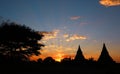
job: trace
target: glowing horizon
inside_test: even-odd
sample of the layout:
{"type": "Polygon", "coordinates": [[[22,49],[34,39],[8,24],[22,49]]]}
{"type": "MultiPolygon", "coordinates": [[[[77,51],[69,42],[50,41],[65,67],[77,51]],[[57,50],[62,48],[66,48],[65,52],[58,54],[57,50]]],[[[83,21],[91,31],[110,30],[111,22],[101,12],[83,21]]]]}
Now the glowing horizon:
{"type": "MultiPolygon", "coordinates": [[[[97,42],[99,41],[95,40],[91,41],[98,47],[90,46],[89,47],[85,46],[85,45],[84,41],[81,42],[83,43],[79,43],[79,42],[76,44],[74,45],[73,43],[77,41],[86,40],[88,39],[86,38],[90,39],[89,38],[88,36],[83,36],[75,34],[72,35],[71,33],[71,36],[65,32],[65,33],[64,35],[63,31],[59,30],[54,30],[50,32],[39,32],[44,34],[42,35],[45,35],[41,41],[38,42],[42,43],[47,45],[40,50],[41,54],[40,56],[34,56],[30,59],[33,60],[37,60],[39,58],[45,59],[47,57],[51,57],[57,61],[59,62],[64,58],[69,58],[74,59],[75,56],[78,49],[78,46],[84,44],[82,47],[82,49],[81,47],[84,57],[87,59],[92,58],[97,61],[101,53],[103,45],[103,43],[99,43],[97,42]],[[73,40],[69,41],[65,40],[68,38],[71,38],[72,36],[73,40]],[[74,35],[76,35],[79,37],[77,39],[76,36],[74,37],[74,35]],[[88,49],[93,49],[91,48],[95,48],[92,50],[91,51],[88,49]],[[99,44],[101,44],[101,46],[97,45],[99,44]],[[83,47],[84,45],[86,48],[83,47]],[[90,52],[88,53],[87,53],[88,51],[90,52]],[[85,37],[83,38],[80,37],[85,37]],[[97,51],[92,51],[95,50],[97,51]],[[98,43],[98,44],[96,44],[96,43],[98,43]],[[95,49],[99,49],[97,50],[95,49]],[[53,42],[55,43],[52,43],[53,42]],[[65,45],[67,46],[64,46],[65,45]]],[[[106,44],[106,46],[110,55],[113,59],[114,61],[119,62],[120,62],[118,57],[115,57],[118,55],[115,55],[115,52],[110,53],[112,52],[108,50],[110,50],[110,46],[109,48],[106,44]],[[114,54],[115,56],[112,55],[114,54]]],[[[106,43],[109,44],[111,43],[106,43]]]]}

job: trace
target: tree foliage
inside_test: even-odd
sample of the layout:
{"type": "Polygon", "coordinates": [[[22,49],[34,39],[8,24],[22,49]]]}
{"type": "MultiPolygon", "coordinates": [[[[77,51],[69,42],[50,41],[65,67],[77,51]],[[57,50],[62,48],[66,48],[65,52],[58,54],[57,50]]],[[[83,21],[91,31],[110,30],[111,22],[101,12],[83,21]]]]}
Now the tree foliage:
{"type": "Polygon", "coordinates": [[[43,63],[47,64],[51,64],[55,63],[55,60],[51,57],[46,57],[43,61],[43,63]]]}
{"type": "Polygon", "coordinates": [[[27,57],[33,55],[39,55],[40,53],[40,51],[38,50],[40,50],[42,46],[45,46],[42,44],[38,43],[38,40],[41,40],[43,36],[44,35],[40,34],[36,31],[35,31],[28,27],[27,26],[14,23],[11,23],[5,22],[1,24],[0,27],[0,54],[9,56],[13,56],[18,58],[19,57],[27,57]]]}

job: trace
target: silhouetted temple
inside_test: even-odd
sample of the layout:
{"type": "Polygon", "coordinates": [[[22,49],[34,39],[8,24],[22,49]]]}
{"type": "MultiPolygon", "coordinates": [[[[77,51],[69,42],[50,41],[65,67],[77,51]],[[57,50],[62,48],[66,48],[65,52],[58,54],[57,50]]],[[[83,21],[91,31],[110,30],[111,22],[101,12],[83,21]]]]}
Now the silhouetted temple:
{"type": "Polygon", "coordinates": [[[104,43],[103,45],[102,52],[101,53],[98,60],[98,63],[104,64],[108,64],[115,63],[109,54],[105,45],[104,43]]]}
{"type": "Polygon", "coordinates": [[[80,45],[79,46],[74,60],[78,62],[84,62],[85,60],[85,59],[81,50],[80,45]]]}

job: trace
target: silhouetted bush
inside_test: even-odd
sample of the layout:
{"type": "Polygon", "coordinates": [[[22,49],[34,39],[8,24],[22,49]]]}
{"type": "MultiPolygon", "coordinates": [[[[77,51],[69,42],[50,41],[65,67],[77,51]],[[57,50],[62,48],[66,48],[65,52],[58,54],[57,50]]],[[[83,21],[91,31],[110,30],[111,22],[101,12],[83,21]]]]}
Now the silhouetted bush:
{"type": "Polygon", "coordinates": [[[46,57],[43,61],[44,64],[49,64],[47,65],[54,64],[55,64],[55,60],[51,57],[46,57]]]}
{"type": "Polygon", "coordinates": [[[72,59],[70,58],[63,58],[61,61],[62,64],[68,64],[68,65],[72,64],[72,59]]]}

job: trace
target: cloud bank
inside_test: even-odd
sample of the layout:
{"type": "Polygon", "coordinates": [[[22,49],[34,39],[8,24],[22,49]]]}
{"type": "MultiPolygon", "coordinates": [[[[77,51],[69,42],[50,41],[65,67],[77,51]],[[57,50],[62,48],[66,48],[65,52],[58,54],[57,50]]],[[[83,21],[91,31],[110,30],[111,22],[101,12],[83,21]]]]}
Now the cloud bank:
{"type": "MultiPolygon", "coordinates": [[[[60,30],[54,30],[50,32],[39,32],[44,35],[43,40],[42,38],[42,43],[44,43],[49,42],[47,41],[52,39],[53,42],[55,40],[53,39],[58,39],[60,41],[64,41],[68,42],[78,40],[86,40],[87,38],[87,37],[82,35],[76,34],[67,34],[69,33],[62,34],[61,35],[60,30]],[[60,34],[60,35],[59,36],[59,34],[60,34]]],[[[41,42],[41,41],[40,40],[40,42],[41,42]]]]}
{"type": "Polygon", "coordinates": [[[58,33],[59,33],[60,30],[54,30],[51,32],[47,32],[43,31],[45,32],[39,32],[44,35],[43,40],[48,40],[56,38],[58,33]]]}
{"type": "Polygon", "coordinates": [[[116,6],[120,5],[120,0],[101,0],[98,2],[102,5],[107,6],[105,7],[112,6],[116,6]]]}
{"type": "Polygon", "coordinates": [[[77,40],[83,40],[88,39],[84,36],[78,35],[79,34],[75,34],[71,36],[66,39],[67,42],[77,40]]]}

